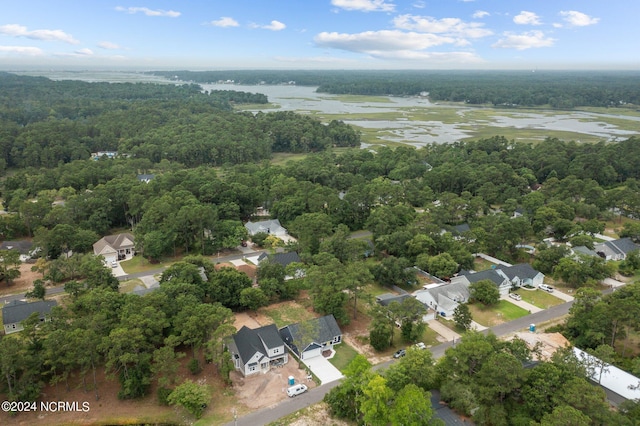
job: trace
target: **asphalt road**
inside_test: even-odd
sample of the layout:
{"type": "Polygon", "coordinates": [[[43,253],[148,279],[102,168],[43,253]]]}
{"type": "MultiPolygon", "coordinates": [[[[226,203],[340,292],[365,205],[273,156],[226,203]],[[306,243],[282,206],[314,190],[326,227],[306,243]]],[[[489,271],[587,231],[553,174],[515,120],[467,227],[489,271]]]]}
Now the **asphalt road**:
{"type": "MultiPolygon", "coordinates": [[[[254,412],[239,418],[234,422],[228,423],[224,426],[259,426],[268,424],[301,409],[322,401],[325,395],[342,381],[335,381],[315,388],[303,394],[285,401],[277,405],[254,412]]],[[[571,301],[515,320],[492,327],[481,332],[485,335],[491,331],[498,336],[503,336],[518,331],[528,330],[531,324],[539,324],[559,318],[567,314],[574,302],[571,301]]],[[[447,349],[453,346],[455,342],[448,342],[429,348],[435,359],[441,358],[447,349]]],[[[374,371],[387,368],[396,360],[391,360],[373,366],[374,371]]]]}
{"type": "MultiPolygon", "coordinates": [[[[254,251],[250,253],[241,253],[218,257],[214,256],[209,258],[212,262],[217,263],[229,262],[232,260],[237,260],[242,259],[248,255],[251,256],[258,256],[265,251],[260,250],[258,251],[254,251]]],[[[117,277],[118,281],[125,281],[131,279],[138,278],[151,275],[151,276],[162,273],[166,267],[162,267],[156,269],[135,273],[117,277]]],[[[18,294],[0,297],[0,305],[11,302],[11,301],[25,299],[25,293],[18,294]]],[[[53,296],[64,292],[64,286],[58,286],[56,287],[50,287],[46,288],[46,296],[53,296]]]]}

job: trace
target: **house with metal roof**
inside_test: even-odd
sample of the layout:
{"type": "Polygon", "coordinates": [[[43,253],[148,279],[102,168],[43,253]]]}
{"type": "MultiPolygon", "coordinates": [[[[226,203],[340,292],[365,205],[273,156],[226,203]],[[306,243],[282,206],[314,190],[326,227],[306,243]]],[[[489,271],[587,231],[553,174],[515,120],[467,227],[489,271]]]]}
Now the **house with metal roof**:
{"type": "Polygon", "coordinates": [[[44,322],[49,320],[49,315],[52,308],[57,305],[57,302],[53,300],[40,301],[31,303],[19,300],[15,300],[3,306],[2,311],[2,315],[5,334],[10,334],[23,330],[22,322],[34,313],[38,313],[40,321],[44,322]]]}
{"type": "Polygon", "coordinates": [[[283,341],[279,333],[277,327],[273,324],[254,329],[244,326],[226,342],[229,349],[235,368],[245,376],[247,376],[261,372],[265,373],[275,366],[286,364],[288,361],[288,354],[283,341]]]}

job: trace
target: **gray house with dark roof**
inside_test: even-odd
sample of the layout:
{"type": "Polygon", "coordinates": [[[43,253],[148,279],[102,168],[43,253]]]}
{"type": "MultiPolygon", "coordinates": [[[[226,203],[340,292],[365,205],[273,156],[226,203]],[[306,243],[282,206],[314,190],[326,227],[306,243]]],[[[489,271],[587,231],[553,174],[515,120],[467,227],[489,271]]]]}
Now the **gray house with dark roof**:
{"type": "Polygon", "coordinates": [[[241,372],[245,377],[260,372],[265,373],[273,366],[281,365],[288,362],[288,354],[286,350],[285,345],[275,325],[271,324],[257,329],[250,329],[244,326],[228,340],[227,345],[229,349],[235,368],[241,372]]]}
{"type": "Polygon", "coordinates": [[[262,262],[264,260],[269,259],[269,261],[280,264],[285,267],[292,263],[296,262],[298,263],[302,263],[301,259],[297,252],[293,252],[277,253],[270,255],[263,252],[258,258],[258,262],[262,262]]]}
{"type": "Polygon", "coordinates": [[[600,243],[594,246],[594,251],[598,253],[598,255],[602,257],[606,260],[622,260],[626,259],[627,254],[631,253],[632,251],[640,249],[640,247],[629,238],[622,238],[617,240],[600,243]]]}
{"type": "Polygon", "coordinates": [[[495,283],[501,295],[505,295],[509,293],[510,289],[515,286],[516,287],[528,286],[537,287],[544,282],[544,274],[534,269],[528,263],[522,263],[511,266],[500,265],[493,269],[477,272],[465,271],[461,271],[458,277],[453,278],[451,282],[465,282],[468,284],[475,283],[482,280],[489,280],[495,283]]]}
{"type": "Polygon", "coordinates": [[[37,248],[33,249],[33,243],[28,240],[16,240],[14,241],[5,241],[0,244],[0,250],[9,250],[18,251],[20,254],[20,261],[24,262],[33,256],[39,249],[37,248]]]}
{"type": "Polygon", "coordinates": [[[379,295],[375,297],[377,303],[383,306],[389,306],[393,302],[403,303],[402,302],[405,298],[413,297],[409,294],[401,294],[399,295],[391,293],[385,293],[379,295]]]}
{"type": "Polygon", "coordinates": [[[10,334],[23,330],[22,322],[34,313],[38,313],[41,322],[48,321],[50,312],[53,307],[57,306],[57,302],[53,300],[41,301],[30,303],[19,300],[15,300],[2,307],[2,315],[5,334],[10,334]]]}
{"type": "MultiPolygon", "coordinates": [[[[277,253],[270,255],[263,252],[257,259],[259,264],[267,259],[270,263],[271,262],[279,264],[286,268],[289,264],[294,263],[303,263],[297,252],[293,252],[277,253]]],[[[302,269],[297,269],[293,275],[289,275],[285,276],[285,280],[290,280],[296,278],[301,278],[305,276],[305,271],[302,269]]]]}
{"type": "Polygon", "coordinates": [[[333,349],[333,346],[342,342],[342,333],[333,315],[326,316],[286,326],[279,330],[280,336],[287,346],[302,360],[306,360],[317,356],[321,356],[323,351],[333,349]]]}

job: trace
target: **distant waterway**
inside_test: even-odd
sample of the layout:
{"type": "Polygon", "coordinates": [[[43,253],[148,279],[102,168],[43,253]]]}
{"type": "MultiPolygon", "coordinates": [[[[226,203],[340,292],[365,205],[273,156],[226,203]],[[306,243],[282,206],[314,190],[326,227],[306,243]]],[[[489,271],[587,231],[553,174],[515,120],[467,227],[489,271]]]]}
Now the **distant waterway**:
{"type": "MultiPolygon", "coordinates": [[[[374,134],[379,142],[402,143],[419,147],[433,143],[448,143],[474,137],[484,128],[495,128],[495,134],[501,134],[501,130],[515,138],[532,141],[543,139],[548,132],[557,137],[566,136],[579,142],[582,134],[586,140],[619,141],[640,133],[640,117],[634,116],[585,112],[564,112],[554,111],[524,112],[468,106],[448,106],[431,103],[426,97],[384,97],[383,101],[369,102],[360,97],[351,102],[347,97],[316,92],[316,87],[290,85],[261,85],[201,84],[204,90],[233,90],[265,94],[278,110],[322,115],[329,119],[333,114],[347,123],[374,134]],[[436,111],[450,111],[455,110],[457,114],[456,120],[438,120],[436,111]],[[422,119],[424,114],[434,112],[434,120],[422,119]],[[623,128],[617,125],[621,119],[630,123],[623,128]],[[474,112],[480,112],[479,117],[474,117],[474,112]]],[[[26,75],[40,75],[56,80],[66,79],[93,82],[141,82],[171,84],[184,84],[189,82],[177,81],[139,72],[99,71],[32,71],[18,73],[26,75]]],[[[274,111],[273,107],[253,110],[267,112],[274,111]]]]}

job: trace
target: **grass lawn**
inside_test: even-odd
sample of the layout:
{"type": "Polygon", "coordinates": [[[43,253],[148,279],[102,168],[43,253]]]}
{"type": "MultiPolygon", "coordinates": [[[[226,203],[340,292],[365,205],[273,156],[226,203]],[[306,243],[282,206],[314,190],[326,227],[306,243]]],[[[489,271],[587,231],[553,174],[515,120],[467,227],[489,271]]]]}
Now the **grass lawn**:
{"type": "Polygon", "coordinates": [[[474,260],[474,270],[478,272],[487,270],[492,269],[492,267],[496,266],[495,264],[487,260],[480,257],[476,257],[474,260]]]}
{"type": "Polygon", "coordinates": [[[345,342],[343,342],[338,345],[334,346],[336,353],[334,357],[329,360],[336,368],[342,372],[347,365],[355,358],[358,352],[345,342]]]}
{"type": "Polygon", "coordinates": [[[513,320],[529,314],[528,311],[505,300],[500,300],[496,306],[486,307],[480,303],[468,304],[474,321],[484,326],[488,327],[513,320]]]}
{"type": "Polygon", "coordinates": [[[172,258],[165,260],[161,262],[152,264],[146,259],[139,255],[132,258],[132,259],[120,262],[120,264],[123,269],[127,274],[131,274],[140,272],[144,272],[149,270],[153,270],[168,266],[174,263],[179,260],[176,258],[172,258]]]}
{"type": "Polygon", "coordinates": [[[521,296],[523,301],[531,304],[542,309],[547,309],[554,306],[564,303],[564,301],[550,293],[540,290],[531,291],[523,290],[519,290],[515,292],[521,296]]]}
{"type": "Polygon", "coordinates": [[[128,281],[123,281],[119,283],[119,292],[122,293],[128,293],[132,291],[136,286],[140,285],[144,286],[143,282],[139,279],[135,278],[137,279],[126,280],[128,281]]]}
{"type": "Polygon", "coordinates": [[[315,316],[304,307],[296,303],[289,303],[285,304],[278,304],[277,306],[261,308],[261,312],[272,319],[278,328],[283,327],[289,324],[300,322],[314,318],[315,316]]]}

